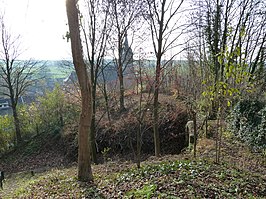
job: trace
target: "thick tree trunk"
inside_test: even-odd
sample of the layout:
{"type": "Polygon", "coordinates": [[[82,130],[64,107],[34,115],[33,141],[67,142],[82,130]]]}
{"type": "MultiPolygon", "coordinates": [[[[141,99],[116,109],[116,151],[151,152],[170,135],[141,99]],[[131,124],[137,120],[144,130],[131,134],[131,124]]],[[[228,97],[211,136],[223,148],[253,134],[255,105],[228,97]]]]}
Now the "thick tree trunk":
{"type": "Polygon", "coordinates": [[[78,141],[79,145],[78,152],[78,180],[83,181],[92,181],[93,179],[91,167],[90,155],[89,138],[89,133],[91,124],[92,114],[92,105],[91,86],[89,80],[88,74],[86,69],[86,65],[83,58],[83,53],[80,36],[79,21],[77,5],[77,0],[66,0],[66,7],[68,20],[71,43],[72,54],[74,66],[76,71],[81,91],[82,104],[82,108],[80,117],[78,141]]]}
{"type": "Polygon", "coordinates": [[[13,116],[14,120],[15,127],[16,137],[17,142],[19,145],[22,141],[21,131],[20,127],[20,123],[17,112],[16,106],[12,105],[13,116]]]}
{"type": "MultiPolygon", "coordinates": [[[[79,132],[78,141],[79,145],[78,152],[78,180],[83,181],[91,181],[93,180],[91,168],[90,157],[90,152],[88,140],[89,140],[88,131],[89,133],[89,125],[85,125],[87,124],[90,118],[86,112],[87,110],[84,111],[83,110],[80,116],[79,132]]],[[[85,102],[85,101],[87,97],[85,97],[83,101],[84,106],[87,102],[85,102]]]]}

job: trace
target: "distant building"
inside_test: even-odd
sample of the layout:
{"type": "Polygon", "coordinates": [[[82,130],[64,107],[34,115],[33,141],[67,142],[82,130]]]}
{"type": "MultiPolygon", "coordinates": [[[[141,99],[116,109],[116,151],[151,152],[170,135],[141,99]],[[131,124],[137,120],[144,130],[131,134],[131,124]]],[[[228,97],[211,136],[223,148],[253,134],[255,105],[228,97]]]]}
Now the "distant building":
{"type": "Polygon", "coordinates": [[[0,101],[0,115],[7,115],[12,113],[12,109],[10,105],[10,100],[8,99],[1,98],[0,101]]]}
{"type": "Polygon", "coordinates": [[[0,99],[0,110],[3,109],[9,108],[10,107],[9,102],[7,99],[0,99]]]}
{"type": "MultiPolygon", "coordinates": [[[[11,102],[9,98],[0,98],[0,114],[1,116],[5,115],[9,115],[13,113],[12,112],[11,102]]],[[[20,98],[19,96],[18,105],[20,105],[29,104],[36,100],[36,97],[34,96],[21,96],[20,98]]]]}
{"type": "Polygon", "coordinates": [[[129,45],[127,35],[125,36],[125,40],[123,44],[122,54],[122,58],[124,79],[124,86],[126,89],[132,87],[133,87],[134,81],[134,69],[133,62],[134,64],[133,55],[134,55],[132,49],[129,45]]]}
{"type": "Polygon", "coordinates": [[[126,73],[130,73],[131,70],[130,70],[133,66],[133,52],[131,47],[129,46],[128,41],[127,34],[125,37],[125,40],[123,44],[122,53],[122,59],[123,67],[126,68],[126,73]]]}

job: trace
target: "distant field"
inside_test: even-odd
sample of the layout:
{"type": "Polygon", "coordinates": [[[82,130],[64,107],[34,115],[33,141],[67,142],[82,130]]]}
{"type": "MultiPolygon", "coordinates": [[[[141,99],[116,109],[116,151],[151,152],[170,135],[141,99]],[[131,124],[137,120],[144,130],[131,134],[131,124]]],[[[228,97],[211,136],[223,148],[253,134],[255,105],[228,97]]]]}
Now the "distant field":
{"type": "Polygon", "coordinates": [[[60,66],[48,66],[47,69],[48,71],[46,72],[46,76],[51,77],[56,79],[59,78],[65,78],[69,76],[69,74],[74,70],[70,68],[64,68],[60,66]]]}
{"type": "Polygon", "coordinates": [[[68,77],[71,72],[74,71],[74,67],[73,67],[72,63],[66,62],[67,61],[63,61],[57,60],[59,61],[47,61],[44,66],[42,71],[41,75],[45,75],[47,77],[56,79],[60,78],[64,78],[68,77]]]}

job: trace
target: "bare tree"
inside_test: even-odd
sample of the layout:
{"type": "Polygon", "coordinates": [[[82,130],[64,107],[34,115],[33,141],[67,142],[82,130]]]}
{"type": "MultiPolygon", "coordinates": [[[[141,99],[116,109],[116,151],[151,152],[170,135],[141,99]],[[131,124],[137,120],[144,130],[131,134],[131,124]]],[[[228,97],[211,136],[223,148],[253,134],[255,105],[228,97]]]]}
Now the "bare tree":
{"type": "Polygon", "coordinates": [[[80,116],[78,141],[79,145],[78,154],[78,180],[83,181],[92,181],[93,179],[91,167],[89,140],[89,134],[92,116],[92,106],[91,85],[90,83],[86,65],[83,58],[83,52],[80,35],[79,16],[79,11],[77,7],[77,0],[66,0],[66,6],[69,28],[69,34],[71,42],[72,55],[73,59],[74,66],[76,71],[81,92],[81,99],[82,107],[80,116]]]}
{"type": "MultiPolygon", "coordinates": [[[[112,64],[112,61],[109,61],[103,60],[103,64],[102,62],[103,67],[101,67],[100,75],[101,77],[101,81],[98,82],[98,87],[100,90],[104,98],[105,112],[106,112],[109,123],[111,122],[110,104],[110,99],[113,99],[111,98],[110,97],[110,89],[107,88],[107,84],[108,82],[106,77],[108,76],[106,69],[108,69],[109,65],[112,64]]],[[[116,87],[115,85],[114,87],[116,87]]]]}
{"type": "Polygon", "coordinates": [[[20,54],[21,56],[22,51],[20,47],[20,36],[13,37],[6,27],[4,22],[4,18],[2,16],[0,19],[1,43],[0,50],[0,85],[1,87],[0,94],[9,98],[11,104],[13,115],[16,134],[17,143],[21,143],[23,139],[22,138],[21,127],[19,119],[18,114],[17,106],[19,101],[19,98],[26,93],[27,89],[31,86],[36,79],[34,79],[34,72],[38,69],[37,65],[38,61],[29,60],[23,61],[19,59],[20,54]]]}
{"type": "Polygon", "coordinates": [[[139,53],[138,67],[135,67],[135,72],[134,70],[135,77],[137,84],[137,90],[139,90],[139,91],[138,112],[136,116],[137,117],[138,125],[138,129],[136,133],[136,139],[137,145],[136,150],[136,154],[137,168],[140,169],[141,157],[142,137],[143,133],[147,130],[147,126],[145,129],[145,123],[144,121],[147,114],[149,108],[152,102],[153,97],[152,92],[152,87],[149,88],[147,95],[144,95],[144,77],[148,75],[147,74],[145,70],[145,59],[145,54],[141,51],[144,49],[140,48],[139,53]]]}
{"type": "Polygon", "coordinates": [[[161,80],[162,70],[176,54],[172,55],[168,61],[163,64],[162,59],[166,52],[175,47],[176,47],[178,38],[182,35],[183,31],[180,26],[178,19],[178,15],[182,4],[185,0],[176,1],[178,0],[164,0],[160,1],[152,0],[146,0],[149,8],[146,17],[149,24],[152,38],[152,42],[156,59],[156,67],[154,87],[153,115],[153,123],[155,151],[155,155],[158,156],[161,154],[160,149],[159,126],[158,122],[159,116],[158,110],[159,104],[159,91],[161,80]]]}
{"type": "Polygon", "coordinates": [[[226,70],[224,62],[225,61],[219,62],[218,55],[224,52],[228,49],[231,55],[236,50],[240,52],[240,56],[231,58],[230,62],[244,64],[248,65],[250,74],[255,74],[258,70],[260,66],[260,58],[265,57],[263,49],[266,43],[266,38],[265,25],[266,21],[265,12],[265,3],[260,0],[248,0],[238,1],[228,0],[224,1],[218,0],[209,0],[205,1],[200,1],[196,2],[197,9],[194,12],[194,16],[192,20],[195,28],[196,25],[197,32],[192,37],[197,40],[196,48],[200,47],[200,51],[201,55],[206,55],[200,57],[200,61],[203,61],[207,67],[209,67],[214,75],[214,83],[223,80],[226,75],[226,70]],[[207,49],[204,52],[203,49],[207,49]]]}
{"type": "Polygon", "coordinates": [[[82,14],[83,18],[82,29],[84,36],[86,50],[90,73],[92,96],[92,116],[90,136],[92,157],[93,162],[97,164],[97,157],[96,142],[95,138],[96,134],[96,93],[98,78],[103,67],[104,57],[106,53],[106,47],[110,32],[110,28],[112,24],[109,19],[109,4],[105,0],[101,1],[95,0],[85,0],[85,9],[82,14]]]}
{"type": "MultiPolygon", "coordinates": [[[[119,87],[120,95],[119,99],[120,107],[120,111],[124,111],[125,109],[124,94],[125,90],[124,83],[124,72],[128,66],[132,63],[133,55],[130,47],[132,43],[129,46],[127,35],[130,29],[132,32],[137,27],[137,23],[140,19],[140,14],[144,7],[144,2],[140,0],[135,1],[127,0],[109,0],[110,4],[110,12],[111,18],[113,22],[113,36],[111,41],[111,45],[114,52],[115,59],[115,63],[117,68],[117,72],[119,83],[119,87]]],[[[132,36],[132,42],[133,40],[133,34],[132,36]]]]}

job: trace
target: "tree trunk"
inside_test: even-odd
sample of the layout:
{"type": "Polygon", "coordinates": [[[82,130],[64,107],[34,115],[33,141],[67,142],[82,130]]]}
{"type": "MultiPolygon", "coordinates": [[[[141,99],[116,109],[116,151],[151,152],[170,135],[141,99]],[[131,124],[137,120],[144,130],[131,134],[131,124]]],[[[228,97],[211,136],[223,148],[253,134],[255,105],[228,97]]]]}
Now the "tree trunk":
{"type": "Polygon", "coordinates": [[[82,108],[80,116],[79,131],[78,142],[79,146],[78,151],[78,180],[83,181],[92,181],[93,179],[91,167],[90,155],[89,138],[89,133],[91,124],[92,114],[92,105],[91,86],[89,80],[88,74],[86,69],[86,65],[83,58],[83,52],[81,42],[79,24],[79,18],[78,14],[79,12],[77,8],[77,0],[67,0],[66,2],[67,18],[68,16],[69,32],[71,41],[71,45],[73,61],[75,69],[77,74],[79,85],[81,90],[81,94],[82,108]]]}
{"type": "Polygon", "coordinates": [[[158,100],[159,94],[160,76],[161,67],[160,66],[160,58],[157,58],[156,74],[155,81],[154,95],[153,110],[153,122],[154,140],[155,152],[155,156],[159,157],[160,155],[160,145],[159,130],[159,126],[158,122],[159,118],[158,111],[159,102],[158,100]]]}
{"type": "Polygon", "coordinates": [[[193,155],[195,159],[196,157],[196,153],[197,139],[197,123],[196,112],[194,112],[193,115],[193,124],[194,134],[194,138],[193,142],[194,140],[193,147],[193,155]]]}
{"type": "Polygon", "coordinates": [[[219,146],[218,148],[219,144],[219,140],[220,134],[219,136],[220,130],[219,126],[220,120],[219,122],[220,118],[218,117],[217,116],[217,120],[216,127],[217,125],[216,129],[216,133],[215,144],[215,153],[216,151],[215,159],[215,163],[219,164],[219,154],[218,150],[219,146]]]}
{"type": "Polygon", "coordinates": [[[90,136],[90,143],[91,149],[92,161],[96,164],[98,164],[97,156],[96,143],[96,120],[95,115],[96,117],[95,102],[95,98],[92,99],[94,99],[93,102],[93,109],[91,123],[91,127],[90,131],[91,129],[90,136]]]}
{"type": "Polygon", "coordinates": [[[17,142],[19,145],[22,141],[21,131],[20,126],[20,122],[18,117],[17,112],[16,106],[12,105],[13,116],[14,120],[15,127],[16,137],[17,142]]]}
{"type": "MultiPolygon", "coordinates": [[[[159,102],[158,100],[159,96],[159,92],[161,73],[161,61],[163,54],[164,49],[163,48],[163,40],[164,28],[165,6],[166,0],[163,0],[161,3],[162,10],[160,12],[160,18],[158,21],[159,28],[156,40],[155,40],[153,36],[153,42],[155,42],[156,41],[158,46],[157,51],[155,46],[154,46],[156,54],[156,72],[155,76],[154,93],[153,113],[153,124],[154,138],[155,152],[155,156],[159,157],[161,152],[160,149],[159,127],[158,121],[159,119],[159,115],[158,110],[159,102]]],[[[154,34],[153,32],[152,30],[152,34],[154,34]]],[[[150,28],[153,29],[153,28],[154,27],[150,28]]]]}
{"type": "Polygon", "coordinates": [[[8,74],[8,84],[10,96],[11,104],[13,115],[15,129],[16,137],[17,144],[20,144],[22,141],[21,131],[19,117],[18,119],[17,109],[18,97],[14,97],[17,95],[14,94],[14,90],[12,86],[11,79],[12,79],[10,74],[9,76],[8,74]]]}
{"type": "Polygon", "coordinates": [[[106,86],[106,80],[103,69],[102,68],[101,74],[102,72],[103,82],[103,93],[105,102],[105,106],[106,110],[109,123],[111,122],[111,119],[109,105],[109,99],[106,86]]]}
{"type": "MultiPolygon", "coordinates": [[[[92,88],[92,117],[91,121],[90,136],[90,143],[91,149],[92,161],[96,164],[98,164],[97,158],[96,141],[95,136],[96,138],[96,88],[97,78],[93,76],[94,72],[95,71],[91,70],[91,74],[92,88]]],[[[92,64],[91,62],[91,68],[92,66],[93,62],[92,64]]]]}
{"type": "Polygon", "coordinates": [[[140,64],[140,61],[139,64],[139,70],[140,86],[140,91],[139,108],[139,119],[138,117],[139,123],[139,128],[137,132],[137,166],[138,170],[140,168],[141,156],[141,138],[142,128],[142,124],[144,113],[142,108],[143,94],[143,87],[142,76],[142,72],[140,64]]]}
{"type": "Polygon", "coordinates": [[[109,107],[109,102],[108,104],[109,100],[106,88],[105,83],[104,85],[104,94],[105,104],[108,120],[110,124],[111,120],[111,119],[109,107]]]}
{"type": "MultiPolygon", "coordinates": [[[[121,112],[125,111],[124,98],[124,87],[123,74],[123,70],[122,63],[119,63],[118,70],[119,85],[121,86],[119,88],[120,92],[120,96],[119,100],[120,104],[120,110],[121,112]]],[[[119,62],[121,62],[120,60],[119,62]]]]}
{"type": "Polygon", "coordinates": [[[138,169],[140,168],[141,156],[140,158],[141,154],[141,139],[142,125],[142,121],[139,121],[139,128],[137,132],[137,167],[138,169]]]}

